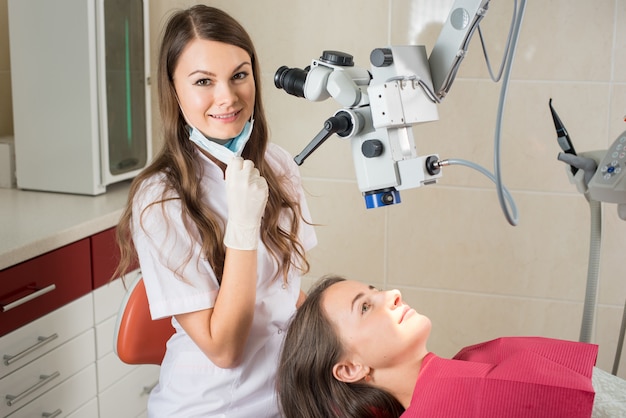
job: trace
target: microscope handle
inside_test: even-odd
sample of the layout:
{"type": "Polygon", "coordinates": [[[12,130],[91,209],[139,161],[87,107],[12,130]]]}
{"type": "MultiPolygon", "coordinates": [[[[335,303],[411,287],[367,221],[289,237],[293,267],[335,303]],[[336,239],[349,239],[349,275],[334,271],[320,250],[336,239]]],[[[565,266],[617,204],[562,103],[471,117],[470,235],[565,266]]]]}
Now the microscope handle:
{"type": "Polygon", "coordinates": [[[352,129],[352,122],[349,116],[340,113],[327,119],[324,124],[324,127],[306,147],[303,151],[294,158],[294,161],[301,166],[305,159],[317,149],[324,142],[332,135],[336,133],[342,136],[348,135],[352,129]]]}

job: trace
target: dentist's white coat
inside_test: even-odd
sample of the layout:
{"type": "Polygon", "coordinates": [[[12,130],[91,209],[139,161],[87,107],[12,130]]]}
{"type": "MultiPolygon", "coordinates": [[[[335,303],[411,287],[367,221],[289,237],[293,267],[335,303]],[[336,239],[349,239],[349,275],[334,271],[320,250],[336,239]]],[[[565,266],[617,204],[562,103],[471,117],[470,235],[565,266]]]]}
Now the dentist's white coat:
{"type": "MultiPolygon", "coordinates": [[[[242,364],[233,369],[222,369],[214,365],[193,342],[176,321],[172,320],[176,332],[168,343],[165,357],[162,364],[159,383],[151,393],[148,404],[149,417],[213,417],[242,418],[279,417],[275,386],[275,377],[280,349],[288,322],[294,312],[300,289],[300,273],[292,271],[286,286],[281,277],[275,278],[276,268],[264,245],[260,242],[258,252],[258,274],[255,313],[242,364]]],[[[146,207],[160,197],[162,189],[162,178],[158,176],[143,183],[133,208],[133,239],[138,253],[153,319],[205,309],[213,307],[219,291],[219,286],[210,265],[200,257],[194,258],[179,271],[184,280],[173,273],[186,258],[191,245],[196,257],[199,253],[200,247],[192,242],[181,222],[179,201],[175,199],[165,203],[165,215],[158,204],[146,210],[140,221],[139,216],[146,207]]],[[[198,151],[204,170],[203,185],[207,203],[225,220],[227,216],[225,186],[221,169],[198,151]]],[[[311,221],[301,186],[297,167],[288,153],[274,144],[269,144],[266,159],[278,173],[283,172],[292,179],[305,219],[311,221]]],[[[305,250],[311,249],[317,242],[313,227],[301,221],[300,238],[305,250]]]]}

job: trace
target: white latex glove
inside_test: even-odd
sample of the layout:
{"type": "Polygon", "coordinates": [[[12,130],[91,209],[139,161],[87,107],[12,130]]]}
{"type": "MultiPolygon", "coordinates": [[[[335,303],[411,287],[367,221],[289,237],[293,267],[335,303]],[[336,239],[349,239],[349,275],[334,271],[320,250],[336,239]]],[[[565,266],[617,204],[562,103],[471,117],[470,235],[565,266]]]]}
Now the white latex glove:
{"type": "Polygon", "coordinates": [[[244,160],[240,157],[234,157],[227,166],[225,173],[226,189],[228,208],[228,217],[223,244],[230,248],[242,250],[255,250],[258,246],[259,234],[262,217],[264,213],[268,197],[268,188],[266,180],[262,177],[252,161],[244,160]]]}

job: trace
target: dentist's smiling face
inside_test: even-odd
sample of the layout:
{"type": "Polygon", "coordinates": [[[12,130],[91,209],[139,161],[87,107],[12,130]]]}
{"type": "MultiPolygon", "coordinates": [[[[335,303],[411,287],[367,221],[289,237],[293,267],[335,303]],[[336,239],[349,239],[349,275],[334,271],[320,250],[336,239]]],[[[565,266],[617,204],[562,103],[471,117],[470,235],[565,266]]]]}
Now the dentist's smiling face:
{"type": "Polygon", "coordinates": [[[431,328],[430,319],[420,314],[403,302],[401,294],[398,290],[382,291],[357,281],[346,280],[331,285],[324,293],[322,308],[337,332],[348,358],[373,368],[387,367],[411,361],[418,355],[427,353],[426,344],[431,328]]]}
{"type": "Polygon", "coordinates": [[[208,137],[223,143],[237,136],[243,129],[253,112],[255,100],[255,83],[252,71],[251,58],[245,50],[236,46],[211,40],[193,39],[185,48],[180,56],[173,75],[174,86],[182,109],[187,121],[208,137]]]}

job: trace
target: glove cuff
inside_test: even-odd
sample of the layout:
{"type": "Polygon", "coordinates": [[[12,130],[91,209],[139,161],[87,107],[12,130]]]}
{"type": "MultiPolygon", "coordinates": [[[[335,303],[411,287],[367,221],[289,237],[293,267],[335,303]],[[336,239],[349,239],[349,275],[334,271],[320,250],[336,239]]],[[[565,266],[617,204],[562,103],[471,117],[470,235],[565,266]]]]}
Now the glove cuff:
{"type": "Polygon", "coordinates": [[[224,238],[224,243],[226,247],[239,250],[256,250],[258,247],[260,229],[260,225],[252,226],[245,226],[229,221],[226,226],[224,238]]]}

